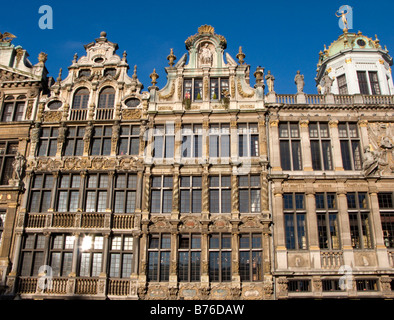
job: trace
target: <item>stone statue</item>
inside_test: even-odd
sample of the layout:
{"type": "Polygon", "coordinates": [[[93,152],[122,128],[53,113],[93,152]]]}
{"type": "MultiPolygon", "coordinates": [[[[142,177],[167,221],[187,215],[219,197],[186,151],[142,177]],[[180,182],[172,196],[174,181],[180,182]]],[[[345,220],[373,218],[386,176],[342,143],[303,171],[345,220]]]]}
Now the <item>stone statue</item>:
{"type": "Polygon", "coordinates": [[[303,92],[304,84],[305,84],[304,79],[304,75],[301,75],[299,70],[298,70],[294,80],[297,87],[297,93],[301,93],[303,92]]]}
{"type": "Polygon", "coordinates": [[[333,83],[334,80],[329,77],[328,72],[325,72],[325,74],[322,80],[323,80],[323,84],[324,92],[325,95],[331,93],[331,87],[333,83]]]}
{"type": "Polygon", "coordinates": [[[89,120],[88,124],[85,129],[85,133],[83,139],[85,141],[89,141],[92,135],[93,127],[91,122],[89,120]]]}
{"type": "Polygon", "coordinates": [[[389,140],[391,139],[387,136],[382,136],[380,140],[380,147],[384,149],[389,149],[393,148],[393,143],[389,140]]]}
{"type": "Polygon", "coordinates": [[[200,58],[201,64],[208,64],[210,65],[212,61],[212,53],[208,46],[210,44],[206,43],[202,48],[201,46],[200,53],[200,58]]]}
{"type": "Polygon", "coordinates": [[[25,159],[18,151],[12,164],[14,170],[16,174],[16,179],[19,181],[21,181],[22,177],[22,175],[25,163],[26,163],[25,159]]]}
{"type": "Polygon", "coordinates": [[[274,77],[271,73],[271,71],[268,71],[268,72],[265,78],[266,80],[269,92],[274,92],[274,82],[275,78],[274,77]]]}
{"type": "Polygon", "coordinates": [[[8,32],[3,32],[5,33],[0,33],[0,42],[5,42],[10,43],[15,37],[16,39],[16,36],[8,32]]]}

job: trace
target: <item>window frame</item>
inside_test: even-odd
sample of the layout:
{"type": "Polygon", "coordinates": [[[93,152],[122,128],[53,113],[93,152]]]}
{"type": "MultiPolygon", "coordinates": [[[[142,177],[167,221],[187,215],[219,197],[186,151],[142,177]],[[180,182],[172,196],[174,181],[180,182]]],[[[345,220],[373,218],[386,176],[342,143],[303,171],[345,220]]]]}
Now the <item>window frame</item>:
{"type": "Polygon", "coordinates": [[[98,101],[97,108],[100,109],[114,109],[115,103],[115,99],[116,91],[112,86],[108,86],[101,89],[99,94],[98,97],[98,101]]]}
{"type": "Polygon", "coordinates": [[[201,282],[201,234],[191,233],[183,233],[179,235],[178,250],[178,276],[180,282],[201,282]],[[182,247],[183,239],[188,239],[188,247],[182,247]],[[186,260],[185,266],[181,266],[181,261],[185,261],[181,257],[182,254],[186,256],[186,260]],[[193,239],[199,239],[197,248],[193,246],[193,239]],[[197,256],[197,262],[194,268],[193,266],[193,256],[197,256]]]}
{"type": "Polygon", "coordinates": [[[342,122],[338,124],[339,140],[340,144],[342,163],[344,170],[349,171],[358,171],[362,170],[363,163],[362,158],[361,143],[359,131],[356,123],[350,122],[342,122]],[[344,136],[345,130],[346,132],[346,136],[344,136]],[[357,136],[353,136],[355,132],[357,136]]]}
{"type": "Polygon", "coordinates": [[[83,126],[70,126],[68,128],[65,143],[63,154],[65,156],[82,156],[84,151],[84,142],[83,138],[85,133],[85,127],[83,126]]]}
{"type": "Polygon", "coordinates": [[[171,123],[160,124],[156,124],[153,129],[153,140],[152,157],[155,159],[174,159],[175,151],[175,130],[174,123],[170,122],[171,123]]]}
{"type": "Polygon", "coordinates": [[[239,204],[239,212],[242,213],[260,213],[261,211],[261,183],[260,179],[261,179],[260,175],[252,174],[248,175],[242,176],[238,176],[238,182],[239,204]],[[241,204],[244,200],[242,196],[243,191],[247,191],[248,197],[247,201],[248,209],[247,211],[243,210],[244,204],[241,204]],[[257,208],[253,209],[252,202],[252,192],[256,192],[254,191],[258,191],[256,207],[257,208]],[[247,181],[246,185],[241,185],[244,178],[247,178],[248,181],[247,181]],[[259,183],[252,185],[252,176],[253,177],[257,179],[253,179],[259,183]]]}
{"type": "Polygon", "coordinates": [[[0,141],[0,146],[4,145],[4,149],[0,148],[0,185],[9,185],[9,181],[13,178],[14,169],[13,166],[13,162],[18,151],[19,145],[18,141],[6,140],[0,141]]]}
{"type": "Polygon", "coordinates": [[[237,126],[238,148],[238,157],[259,157],[260,150],[259,141],[259,131],[257,123],[238,123],[237,126]],[[245,126],[244,129],[240,127],[245,126]]]}
{"type": "Polygon", "coordinates": [[[49,265],[51,266],[53,273],[52,275],[58,277],[68,277],[72,270],[73,257],[74,243],[74,236],[67,234],[51,234],[50,240],[49,257],[49,265]],[[58,271],[53,264],[54,262],[54,258],[53,254],[59,254],[60,257],[59,262],[58,271]],[[61,247],[59,248],[55,247],[55,242],[57,237],[61,237],[61,247]],[[71,255],[71,260],[67,266],[65,255],[71,255]],[[69,246],[68,240],[72,240],[72,247],[69,246]]]}
{"type": "Polygon", "coordinates": [[[380,216],[381,224],[383,235],[383,240],[386,247],[390,250],[394,250],[394,197],[393,192],[378,192],[378,200],[380,216]],[[383,195],[390,196],[390,200],[384,205],[382,197],[383,195]]]}
{"type": "Polygon", "coordinates": [[[168,175],[155,175],[151,177],[151,188],[150,193],[151,197],[150,206],[150,212],[153,213],[167,214],[172,212],[173,196],[172,197],[173,191],[173,177],[168,175]],[[165,194],[171,194],[171,205],[163,203],[166,201],[165,194]],[[160,186],[155,186],[154,183],[155,178],[160,178],[160,186]],[[160,208],[156,209],[156,206],[157,200],[160,201],[160,208]],[[152,195],[155,193],[157,196],[157,192],[160,192],[160,195],[158,199],[152,195]],[[171,180],[170,186],[165,184],[171,180]],[[155,198],[156,202],[152,202],[155,198]]]}
{"type": "Polygon", "coordinates": [[[111,154],[112,144],[112,126],[108,125],[95,125],[93,128],[93,133],[91,138],[90,147],[90,155],[93,156],[98,156],[109,155],[111,154]],[[98,149],[96,152],[96,143],[98,145],[98,149]],[[101,133],[97,130],[100,129],[101,133]]]}
{"type": "Polygon", "coordinates": [[[85,182],[83,196],[83,206],[84,212],[102,212],[103,213],[107,211],[108,205],[107,205],[110,192],[109,189],[111,176],[106,173],[96,173],[92,172],[87,175],[85,179],[85,182]],[[97,177],[96,179],[95,186],[89,186],[90,180],[93,176],[97,177]],[[106,180],[107,180],[106,185],[101,186],[101,177],[107,177],[106,180]],[[106,195],[105,199],[102,204],[100,201],[102,201],[101,196],[104,192],[106,195]],[[90,193],[95,195],[93,201],[88,198],[90,193]],[[105,208],[101,211],[99,210],[104,202],[105,208]],[[91,207],[93,203],[94,207],[91,207]]]}
{"type": "Polygon", "coordinates": [[[345,73],[337,77],[338,91],[339,95],[346,95],[348,94],[348,90],[347,83],[346,75],[345,73]]]}
{"type": "Polygon", "coordinates": [[[25,112],[26,102],[26,96],[22,95],[21,95],[17,97],[11,96],[6,97],[3,101],[3,103],[1,115],[1,120],[2,122],[6,122],[23,121],[23,116],[25,112]],[[11,108],[9,115],[6,115],[6,107],[8,106],[12,107],[11,108]]]}
{"type": "Polygon", "coordinates": [[[130,234],[114,234],[111,238],[109,251],[108,256],[108,267],[109,265],[108,272],[108,277],[111,278],[125,279],[129,278],[134,271],[134,261],[135,257],[134,250],[135,247],[134,242],[134,237],[130,234]],[[114,248],[114,240],[120,237],[120,248],[114,248]],[[126,245],[126,239],[131,239],[132,247],[131,249],[128,249],[126,245]],[[117,262],[113,260],[113,255],[119,255],[119,261],[117,267],[116,264],[117,262]],[[128,261],[125,257],[131,254],[131,261],[128,261]],[[114,267],[117,275],[112,274],[114,267]],[[124,273],[127,272],[127,274],[124,273]]]}
{"type": "Polygon", "coordinates": [[[118,143],[117,154],[121,156],[124,155],[134,155],[138,156],[139,155],[140,143],[140,126],[136,124],[122,124],[120,127],[119,141],[118,143]],[[127,150],[123,152],[122,143],[124,140],[127,144],[127,150]],[[138,128],[138,133],[137,133],[133,130],[137,128],[138,128]],[[136,148],[136,153],[132,152],[134,147],[135,150],[136,148]],[[132,143],[136,140],[136,146],[132,143]],[[125,131],[126,127],[128,129],[127,134],[125,131]]]}
{"type": "Polygon", "coordinates": [[[229,77],[213,77],[209,79],[209,99],[212,101],[219,101],[224,97],[223,93],[223,90],[225,90],[229,91],[229,77]],[[227,81],[227,85],[223,85],[222,81],[227,81]],[[214,98],[213,93],[216,93],[217,97],[216,99],[214,98]],[[217,85],[215,90],[215,86],[213,85],[217,80],[217,85]]]}
{"type": "Polygon", "coordinates": [[[209,133],[208,131],[209,139],[209,158],[231,158],[231,133],[230,124],[226,123],[213,123],[209,125],[209,133]]]}
{"type": "Polygon", "coordinates": [[[337,197],[335,193],[331,192],[321,192],[315,194],[317,224],[318,238],[320,250],[340,250],[341,246],[340,227],[337,204],[337,197]],[[323,207],[318,206],[318,196],[323,196],[323,207]],[[333,204],[331,207],[329,204],[329,196],[333,196],[333,204]],[[334,223],[334,230],[335,234],[331,231],[332,227],[331,223],[332,221],[336,222],[336,227],[334,223]],[[336,242],[333,237],[337,237],[336,242]],[[331,217],[335,217],[335,219],[331,219],[331,217]],[[321,244],[326,243],[326,246],[321,244]]]}
{"type": "Polygon", "coordinates": [[[76,89],[73,96],[73,100],[71,109],[74,110],[83,110],[88,108],[88,105],[90,97],[90,92],[88,88],[84,87],[79,87],[81,88],[76,89]]]}
{"type": "Polygon", "coordinates": [[[37,150],[37,157],[47,157],[52,156],[50,157],[56,156],[57,150],[57,141],[59,133],[59,127],[52,126],[50,127],[43,127],[41,133],[39,140],[39,144],[37,150]]]}
{"type": "Polygon", "coordinates": [[[31,180],[31,185],[29,190],[29,194],[28,203],[29,212],[33,213],[37,213],[48,212],[49,209],[51,209],[52,202],[52,198],[53,184],[56,178],[52,174],[46,173],[36,173],[31,180]],[[38,210],[36,211],[32,210],[33,201],[34,197],[33,194],[38,194],[38,200],[37,204],[38,210]],[[42,180],[39,186],[35,185],[37,177],[42,177],[42,180]],[[48,186],[46,180],[47,178],[52,180],[48,182],[48,186]],[[45,199],[45,196],[49,194],[48,199],[45,199]],[[44,201],[48,201],[47,205],[44,201]],[[44,211],[43,208],[47,208],[44,211]]]}
{"type": "Polygon", "coordinates": [[[324,171],[329,171],[333,170],[333,158],[331,150],[331,144],[330,129],[328,123],[322,122],[310,122],[309,125],[309,137],[311,145],[311,156],[312,166],[313,170],[324,171]],[[324,129],[321,128],[323,124],[326,128],[327,132],[327,136],[323,136],[324,129]],[[316,124],[316,129],[317,135],[313,136],[312,133],[313,128],[316,124]],[[314,152],[312,147],[312,143],[317,147],[314,152]],[[325,146],[325,144],[326,143],[329,145],[325,146]]]}
{"type": "Polygon", "coordinates": [[[218,214],[225,213],[231,213],[232,208],[231,203],[232,203],[231,192],[232,189],[231,184],[231,175],[224,175],[221,174],[209,176],[209,184],[208,188],[209,196],[209,209],[210,213],[218,214]],[[214,204],[213,197],[214,191],[217,191],[218,196],[217,200],[218,210],[216,210],[216,207],[213,207],[213,202],[214,204]],[[214,178],[218,178],[218,185],[212,185],[212,181],[214,178]],[[229,183],[223,185],[223,178],[229,178],[229,183]],[[229,206],[228,210],[223,206],[227,203],[229,206]],[[226,197],[224,196],[225,192],[230,194],[226,197]]]}
{"type": "Polygon", "coordinates": [[[242,282],[250,282],[263,281],[263,238],[261,233],[252,232],[248,233],[240,233],[239,238],[239,270],[240,278],[242,282]],[[243,267],[242,261],[243,259],[242,257],[244,254],[240,254],[243,253],[247,256],[246,267],[247,268],[243,267]],[[242,242],[242,237],[248,238],[248,242],[247,247],[243,247],[242,242]],[[254,246],[255,241],[253,241],[258,238],[261,246],[254,246]],[[256,269],[255,266],[255,258],[257,252],[257,258],[256,269]]]}
{"type": "Polygon", "coordinates": [[[82,177],[77,173],[62,173],[58,178],[56,192],[56,200],[55,207],[57,212],[77,212],[79,208],[80,200],[80,192],[82,184],[82,177]],[[71,206],[73,194],[77,194],[77,198],[76,205],[75,209],[71,206]],[[62,181],[65,177],[69,177],[68,178],[67,186],[62,186],[62,181]],[[78,177],[79,181],[78,186],[74,186],[74,177],[78,177]],[[65,192],[66,196],[66,200],[62,201],[60,194],[65,192]],[[65,210],[60,206],[66,205],[65,210]]]}
{"type": "Polygon", "coordinates": [[[347,194],[348,212],[351,242],[354,250],[374,249],[373,238],[373,234],[371,220],[370,203],[369,198],[367,192],[349,192],[347,194]],[[355,207],[349,206],[349,204],[353,202],[350,199],[350,195],[354,195],[354,201],[355,207]],[[365,200],[366,207],[362,208],[361,203],[361,197],[362,195],[365,200]],[[364,236],[364,229],[367,234],[364,236]]]}
{"type": "Polygon", "coordinates": [[[210,282],[232,282],[232,237],[231,233],[212,233],[209,237],[208,249],[209,263],[209,269],[208,273],[210,282]],[[212,247],[212,239],[217,237],[218,241],[218,247],[212,247]],[[229,247],[224,247],[224,239],[227,239],[229,247]],[[214,258],[214,254],[217,254],[217,263],[215,264],[214,258]],[[213,269],[213,264],[217,265],[217,268],[213,269]],[[227,259],[227,261],[223,261],[227,259]]]}
{"type": "Polygon", "coordinates": [[[303,160],[301,140],[299,124],[298,122],[288,122],[280,122],[278,126],[279,146],[280,159],[281,163],[281,167],[283,171],[303,171],[303,160]],[[281,127],[283,127],[286,126],[287,136],[282,135],[281,127]],[[298,135],[293,136],[295,125],[297,134],[298,135]],[[296,145],[298,145],[298,150],[293,150],[296,145]],[[287,141],[287,149],[283,147],[287,141]],[[286,155],[287,159],[284,159],[286,155]],[[296,165],[298,161],[298,167],[296,165]],[[297,162],[295,161],[297,157],[297,162]]]}
{"type": "Polygon", "coordinates": [[[182,126],[181,137],[182,141],[181,148],[181,157],[185,159],[196,158],[202,158],[203,140],[203,131],[202,124],[183,124],[182,126]],[[185,150],[188,153],[185,156],[185,150]],[[185,144],[189,144],[188,146],[185,144]]]}
{"type": "Polygon", "coordinates": [[[46,250],[45,241],[45,236],[42,234],[30,233],[24,235],[22,243],[19,269],[19,273],[21,277],[25,277],[38,276],[38,272],[40,267],[45,264],[45,254],[46,250]],[[28,239],[32,239],[32,247],[27,247],[28,239]],[[41,254],[40,258],[36,257],[41,254]],[[30,253],[30,256],[27,254],[30,253]]]}
{"type": "Polygon", "coordinates": [[[125,213],[130,214],[135,212],[137,200],[137,188],[138,180],[137,174],[133,173],[125,172],[120,172],[115,175],[113,190],[113,194],[112,201],[113,199],[112,208],[112,212],[117,213],[125,213]],[[123,192],[122,210],[119,211],[117,207],[117,193],[122,194],[123,192]],[[125,185],[123,186],[119,186],[118,181],[120,177],[124,177],[124,181],[125,185]],[[130,203],[131,207],[128,207],[130,203]],[[132,180],[129,178],[132,177],[132,180]],[[128,198],[131,197],[131,200],[128,198]]]}
{"type": "Polygon", "coordinates": [[[147,282],[168,282],[169,280],[171,257],[171,251],[172,247],[171,234],[167,233],[150,233],[148,240],[148,247],[147,276],[147,282]],[[153,257],[155,252],[157,256],[155,265],[152,262],[153,257]],[[157,246],[153,247],[152,240],[157,238],[157,246]],[[161,264],[165,257],[166,264],[161,264]],[[170,244],[168,248],[168,240],[170,244]],[[152,270],[151,266],[153,266],[153,272],[152,270]],[[164,241],[164,237],[167,241],[164,241]],[[163,246],[163,242],[164,242],[165,246],[163,246]]]}
{"type": "Polygon", "coordinates": [[[93,235],[89,235],[85,234],[84,236],[79,238],[79,245],[82,250],[79,250],[78,263],[78,277],[99,277],[102,271],[104,254],[104,243],[105,239],[104,236],[95,234],[93,235]],[[84,249],[83,244],[84,240],[87,236],[91,238],[91,247],[84,249]],[[97,247],[96,246],[96,241],[99,237],[100,240],[97,247]],[[84,256],[88,258],[87,263],[86,262],[84,256]],[[96,260],[96,257],[100,257],[99,261],[96,260]],[[86,267],[86,270],[82,269],[86,267]]]}
{"type": "Polygon", "coordinates": [[[308,240],[307,219],[305,199],[305,193],[283,193],[283,208],[285,232],[285,238],[286,246],[287,250],[308,250],[308,240]],[[291,195],[291,208],[286,208],[286,197],[291,195]],[[302,207],[298,207],[297,202],[298,204],[297,195],[302,195],[302,207]],[[302,224],[299,224],[299,217],[304,217],[300,220],[302,224]],[[288,229],[288,222],[291,223],[289,226],[292,230],[288,229]],[[304,234],[299,235],[300,231],[304,234]]]}
{"type": "Polygon", "coordinates": [[[180,213],[201,213],[202,207],[202,177],[200,176],[184,175],[179,177],[180,181],[179,186],[179,209],[180,213]],[[183,182],[183,179],[187,179],[185,178],[189,178],[189,182],[186,186],[183,182]],[[194,208],[195,202],[198,202],[197,208],[194,208]],[[187,203],[188,210],[183,210],[187,203]],[[187,194],[187,200],[182,196],[187,194]],[[198,184],[198,178],[201,181],[198,184]],[[185,205],[182,204],[185,203],[185,205]],[[198,195],[199,192],[199,197],[198,195]]]}

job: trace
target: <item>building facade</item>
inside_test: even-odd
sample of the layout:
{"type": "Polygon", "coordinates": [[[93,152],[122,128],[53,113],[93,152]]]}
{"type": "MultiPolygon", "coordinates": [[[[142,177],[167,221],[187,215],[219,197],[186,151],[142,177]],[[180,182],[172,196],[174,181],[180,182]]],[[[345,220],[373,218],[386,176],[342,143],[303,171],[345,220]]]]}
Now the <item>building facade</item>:
{"type": "Polygon", "coordinates": [[[297,94],[277,94],[274,89],[274,76],[259,66],[253,73],[255,85],[250,84],[251,71],[241,47],[235,59],[226,52],[227,40],[205,24],[185,41],[187,52],[179,59],[170,51],[166,68],[167,84],[161,89],[156,86],[158,75],[155,70],[150,74],[151,84],[146,92],[138,79],[136,65],[130,78],[126,52],[117,56],[118,45],[109,41],[105,32],[85,47],[86,55],[74,58],[64,80],[60,71],[56,80],[46,79],[45,54],[40,54],[39,63],[33,67],[24,53],[18,61],[18,49],[8,41],[1,42],[0,65],[2,75],[0,85],[1,108],[0,145],[4,145],[2,164],[0,211],[1,216],[0,285],[3,298],[20,297],[24,299],[243,299],[266,300],[301,298],[358,298],[367,297],[392,298],[394,237],[394,168],[393,149],[394,119],[391,71],[392,59],[378,41],[346,30],[329,48],[320,53],[316,81],[320,94],[311,95],[303,92],[303,76],[298,72],[295,77],[297,94]]]}

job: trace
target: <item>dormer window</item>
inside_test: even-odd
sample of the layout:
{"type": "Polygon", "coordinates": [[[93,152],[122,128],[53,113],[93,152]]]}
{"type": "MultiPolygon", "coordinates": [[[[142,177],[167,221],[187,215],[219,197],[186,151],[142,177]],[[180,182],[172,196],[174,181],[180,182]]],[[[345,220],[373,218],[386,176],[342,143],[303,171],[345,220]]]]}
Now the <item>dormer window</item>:
{"type": "Polygon", "coordinates": [[[184,82],[184,99],[189,99],[193,101],[202,101],[203,97],[203,82],[201,78],[195,78],[191,79],[185,79],[184,82]]]}
{"type": "Polygon", "coordinates": [[[224,95],[223,96],[223,91],[229,91],[229,79],[227,78],[211,78],[210,81],[210,100],[220,100],[224,95]]]}
{"type": "Polygon", "coordinates": [[[79,76],[80,77],[84,77],[82,76],[89,77],[91,74],[91,70],[87,69],[82,69],[81,71],[80,69],[79,76]]]}

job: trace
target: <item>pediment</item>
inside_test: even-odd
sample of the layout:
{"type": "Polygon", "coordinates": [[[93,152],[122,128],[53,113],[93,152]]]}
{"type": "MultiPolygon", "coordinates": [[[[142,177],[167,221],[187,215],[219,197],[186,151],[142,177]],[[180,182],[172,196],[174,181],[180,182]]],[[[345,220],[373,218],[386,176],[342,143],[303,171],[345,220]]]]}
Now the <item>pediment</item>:
{"type": "Polygon", "coordinates": [[[1,66],[0,67],[0,82],[14,82],[33,81],[37,81],[38,79],[31,75],[22,72],[18,72],[18,71],[14,69],[1,66]]]}

